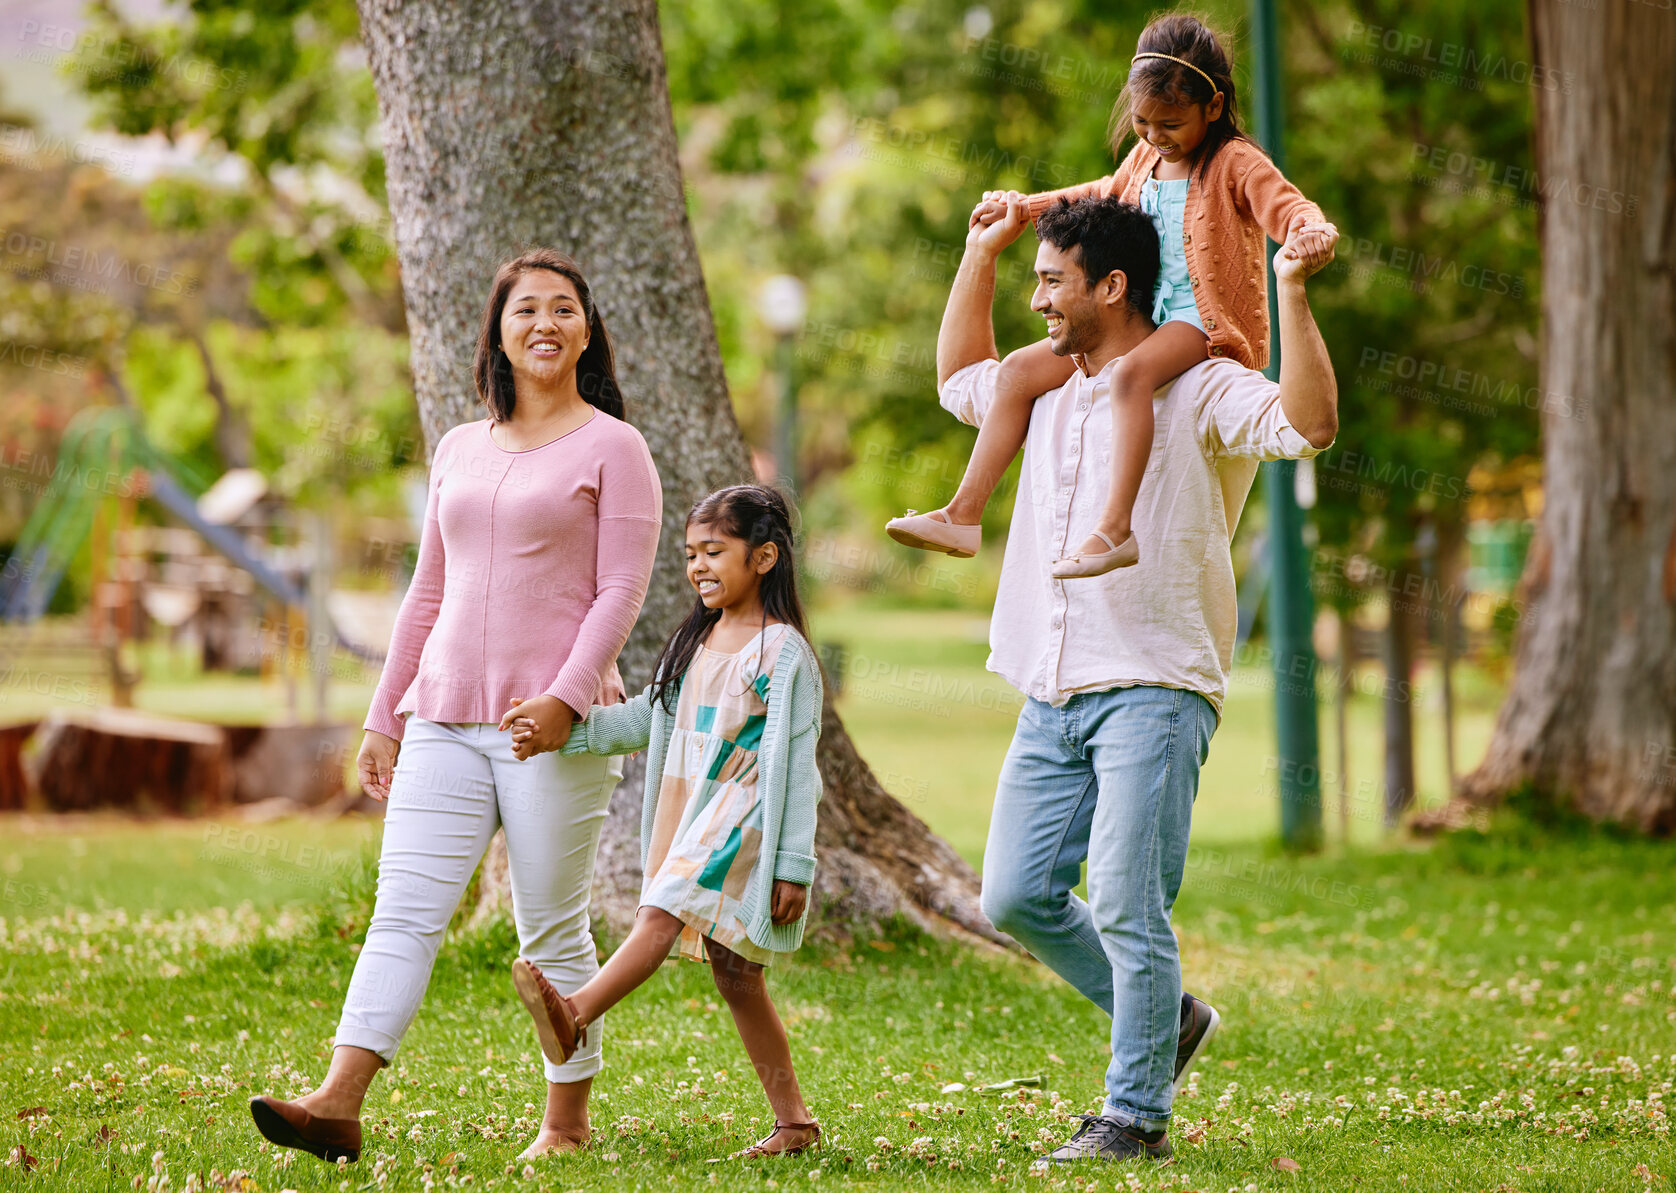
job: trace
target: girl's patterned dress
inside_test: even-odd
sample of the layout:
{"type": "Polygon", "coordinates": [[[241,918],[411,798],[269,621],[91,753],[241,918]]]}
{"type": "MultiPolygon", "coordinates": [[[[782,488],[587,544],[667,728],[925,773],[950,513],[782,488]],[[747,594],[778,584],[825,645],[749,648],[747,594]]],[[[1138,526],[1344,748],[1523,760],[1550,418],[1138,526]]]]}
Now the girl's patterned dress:
{"type": "Polygon", "coordinates": [[[757,788],[757,753],[766,720],[766,703],[773,666],[789,626],[771,625],[735,654],[721,654],[701,645],[681,684],[673,728],[662,774],[641,902],[668,912],[684,922],[677,955],[704,961],[703,936],[750,961],[768,965],[776,954],[749,941],[739,905],[761,849],[762,813],[757,788]]]}

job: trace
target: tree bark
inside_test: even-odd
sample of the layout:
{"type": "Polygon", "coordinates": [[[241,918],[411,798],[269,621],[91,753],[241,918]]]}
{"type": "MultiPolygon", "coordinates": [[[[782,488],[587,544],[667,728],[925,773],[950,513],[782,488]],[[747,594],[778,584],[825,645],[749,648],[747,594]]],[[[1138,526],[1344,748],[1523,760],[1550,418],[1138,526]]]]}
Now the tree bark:
{"type": "MultiPolygon", "coordinates": [[[[429,448],[452,426],[482,415],[469,371],[482,308],[495,264],[520,248],[543,243],[574,255],[588,277],[614,344],[631,420],[643,432],[658,464],[664,491],[664,533],[645,608],[620,661],[631,690],[646,682],[659,645],[692,600],[680,547],[687,509],[717,487],[750,479],[747,449],[732,411],[695,244],[687,218],[655,4],[648,0],[538,0],[517,4],[453,4],[435,0],[359,0],[359,11],[381,109],[389,194],[408,316],[416,393],[429,448]]],[[[830,922],[904,914],[920,923],[1000,939],[978,911],[976,874],[881,787],[855,751],[829,702],[819,757],[826,788],[820,819],[816,915],[830,922]]],[[[595,909],[617,933],[625,932],[639,898],[640,758],[636,757],[613,798],[596,868],[595,909]]],[[[480,880],[480,914],[494,910],[505,898],[504,853],[497,845],[480,880]]]]}
{"type": "Polygon", "coordinates": [[[214,441],[224,469],[249,468],[253,463],[253,450],[249,425],[242,412],[233,406],[204,337],[197,327],[182,324],[182,330],[195,348],[205,374],[205,387],[216,408],[217,418],[214,434],[214,441]]]}
{"type": "Polygon", "coordinates": [[[1539,804],[1662,834],[1676,829],[1676,419],[1676,174],[1676,22],[1669,11],[1638,4],[1569,5],[1559,0],[1533,0],[1529,10],[1536,66],[1536,157],[1544,202],[1539,215],[1544,264],[1542,357],[1545,504],[1523,582],[1530,597],[1519,638],[1514,679],[1485,759],[1461,785],[1464,799],[1485,806],[1522,790],[1539,804]]]}

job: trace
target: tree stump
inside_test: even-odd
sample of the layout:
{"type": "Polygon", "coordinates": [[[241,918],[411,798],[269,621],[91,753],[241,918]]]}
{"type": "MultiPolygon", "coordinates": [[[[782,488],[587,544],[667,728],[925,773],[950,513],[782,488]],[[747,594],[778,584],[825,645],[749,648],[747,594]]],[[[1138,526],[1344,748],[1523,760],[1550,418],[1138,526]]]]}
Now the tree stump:
{"type": "Polygon", "coordinates": [[[31,721],[0,728],[0,811],[21,811],[27,806],[28,781],[22,763],[22,748],[38,727],[39,722],[31,721]]]}
{"type": "Polygon", "coordinates": [[[359,731],[351,725],[304,725],[228,728],[233,776],[231,799],[242,806],[280,798],[302,807],[317,807],[343,794],[346,752],[359,731]]]}
{"type": "Polygon", "coordinates": [[[38,730],[38,748],[28,767],[29,777],[48,808],[54,811],[81,811],[108,808],[142,811],[159,810],[179,814],[212,810],[228,800],[233,776],[225,732],[217,725],[161,717],[128,709],[102,709],[87,713],[52,713],[38,730]]]}

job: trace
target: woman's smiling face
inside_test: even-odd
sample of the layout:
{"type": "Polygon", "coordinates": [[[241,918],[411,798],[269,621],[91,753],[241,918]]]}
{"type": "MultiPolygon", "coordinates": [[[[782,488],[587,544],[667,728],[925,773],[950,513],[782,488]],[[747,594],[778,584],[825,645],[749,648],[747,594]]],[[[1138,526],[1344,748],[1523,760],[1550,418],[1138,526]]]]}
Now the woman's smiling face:
{"type": "Polygon", "coordinates": [[[577,362],[588,341],[588,322],[576,285],[567,277],[547,269],[532,269],[515,280],[500,316],[500,342],[515,374],[524,374],[548,383],[575,371],[577,362]]]}

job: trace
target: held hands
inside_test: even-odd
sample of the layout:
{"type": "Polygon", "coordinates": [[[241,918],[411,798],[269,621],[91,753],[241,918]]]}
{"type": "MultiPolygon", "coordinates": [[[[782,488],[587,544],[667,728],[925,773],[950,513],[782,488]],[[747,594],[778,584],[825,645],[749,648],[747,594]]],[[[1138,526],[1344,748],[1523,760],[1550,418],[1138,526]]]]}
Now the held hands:
{"type": "Polygon", "coordinates": [[[393,773],[400,747],[399,741],[376,731],[366,730],[357,758],[357,773],[363,792],[375,800],[381,802],[388,799],[393,773]]]}
{"type": "Polygon", "coordinates": [[[544,694],[531,699],[511,698],[512,707],[502,717],[498,727],[502,731],[512,730],[514,757],[525,761],[536,754],[559,750],[566,744],[576,719],[576,712],[556,697],[544,694]]]}
{"type": "Polygon", "coordinates": [[[997,255],[1019,237],[1030,223],[1024,194],[1016,191],[987,191],[970,216],[967,247],[981,248],[992,256],[997,255]]]}
{"type": "Polygon", "coordinates": [[[773,887],[771,902],[771,922],[776,925],[784,925],[796,922],[803,914],[807,900],[808,887],[784,880],[776,880],[773,887]]]}
{"type": "Polygon", "coordinates": [[[1336,227],[1330,223],[1318,222],[1304,225],[1292,234],[1276,254],[1273,261],[1277,281],[1301,281],[1318,272],[1333,260],[1338,234],[1336,227]]]}
{"type": "Polygon", "coordinates": [[[626,702],[626,689],[617,663],[613,662],[609,670],[602,679],[600,694],[596,703],[607,706],[626,702]]]}

